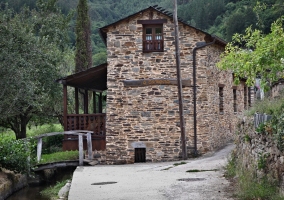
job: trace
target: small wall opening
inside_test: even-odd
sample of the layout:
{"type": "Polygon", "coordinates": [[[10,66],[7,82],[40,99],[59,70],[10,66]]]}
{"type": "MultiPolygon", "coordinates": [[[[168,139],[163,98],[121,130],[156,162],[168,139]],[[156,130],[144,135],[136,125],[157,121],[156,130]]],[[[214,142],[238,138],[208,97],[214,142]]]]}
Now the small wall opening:
{"type": "Polygon", "coordinates": [[[144,162],[146,162],[146,148],[135,148],[135,163],[144,162]]]}

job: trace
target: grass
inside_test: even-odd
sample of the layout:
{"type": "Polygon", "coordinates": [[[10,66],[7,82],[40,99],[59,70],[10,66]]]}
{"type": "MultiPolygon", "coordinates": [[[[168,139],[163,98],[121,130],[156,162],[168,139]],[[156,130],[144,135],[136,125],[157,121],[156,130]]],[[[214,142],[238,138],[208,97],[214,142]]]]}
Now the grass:
{"type": "Polygon", "coordinates": [[[58,182],[53,186],[51,186],[47,188],[40,192],[41,195],[49,199],[53,200],[57,200],[58,198],[58,193],[61,188],[67,183],[68,179],[58,182]]]}
{"type": "Polygon", "coordinates": [[[230,179],[234,179],[236,192],[235,195],[238,199],[251,200],[257,199],[260,200],[284,200],[284,197],[280,196],[278,188],[276,183],[268,180],[267,177],[261,178],[263,179],[258,180],[253,172],[247,169],[240,167],[238,161],[234,155],[232,155],[230,159],[228,161],[226,168],[225,176],[230,179]]]}
{"type": "Polygon", "coordinates": [[[283,89],[280,93],[280,95],[278,98],[274,98],[272,99],[268,97],[266,97],[262,100],[256,100],[251,108],[247,111],[244,113],[248,116],[251,116],[255,114],[256,112],[259,113],[265,113],[270,115],[279,113],[279,112],[283,106],[284,104],[284,91],[283,89]]]}
{"type": "Polygon", "coordinates": [[[265,177],[258,181],[255,177],[250,171],[246,170],[241,170],[238,174],[238,181],[237,186],[238,188],[238,192],[237,196],[241,199],[254,199],[267,200],[265,199],[273,200],[284,199],[284,197],[281,197],[278,190],[276,183],[274,183],[270,181],[265,177]]]}
{"type": "Polygon", "coordinates": [[[197,172],[201,172],[212,171],[216,171],[214,172],[219,171],[217,169],[207,170],[203,170],[193,169],[191,170],[187,170],[186,172],[194,173],[197,172]]]}
{"type": "Polygon", "coordinates": [[[185,162],[181,162],[179,163],[175,163],[172,165],[177,166],[182,165],[187,163],[185,162]]]}
{"type": "Polygon", "coordinates": [[[66,160],[77,160],[79,156],[79,154],[77,150],[75,151],[67,151],[57,152],[50,154],[43,154],[41,158],[41,162],[40,160],[39,164],[43,164],[48,163],[61,161],[66,160]]]}
{"type": "Polygon", "coordinates": [[[171,166],[169,167],[161,170],[168,170],[176,166],[182,165],[187,163],[183,161],[179,163],[174,163],[173,165],[175,166],[171,166]]]}
{"type": "MultiPolygon", "coordinates": [[[[43,134],[43,133],[56,132],[62,132],[63,130],[63,128],[61,124],[43,124],[45,125],[37,126],[32,126],[27,128],[27,137],[32,137],[43,134]]],[[[0,127],[0,140],[4,138],[16,139],[15,134],[12,130],[8,129],[5,129],[0,127]]]]}

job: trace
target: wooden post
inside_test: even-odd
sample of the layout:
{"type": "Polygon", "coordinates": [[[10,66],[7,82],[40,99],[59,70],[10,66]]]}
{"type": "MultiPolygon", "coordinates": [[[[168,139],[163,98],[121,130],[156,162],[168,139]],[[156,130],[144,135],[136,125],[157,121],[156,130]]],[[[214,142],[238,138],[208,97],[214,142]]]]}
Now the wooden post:
{"type": "Polygon", "coordinates": [[[99,99],[99,113],[102,113],[102,92],[100,92],[99,99]]]}
{"type": "Polygon", "coordinates": [[[83,148],[83,135],[81,134],[78,135],[78,139],[79,153],[79,166],[83,166],[83,153],[84,155],[83,148]]]}
{"type": "Polygon", "coordinates": [[[67,103],[68,105],[67,96],[67,85],[65,84],[63,84],[63,110],[64,126],[64,131],[67,131],[67,103]]]}
{"type": "Polygon", "coordinates": [[[180,62],[180,58],[179,39],[178,18],[177,17],[177,2],[178,1],[174,0],[174,16],[175,36],[175,40],[176,58],[177,78],[178,84],[178,90],[179,106],[180,124],[181,135],[182,151],[182,157],[184,160],[187,159],[187,154],[185,136],[185,127],[184,122],[183,103],[183,97],[182,82],[181,77],[180,62]]]}
{"type": "Polygon", "coordinates": [[[85,90],[84,95],[84,114],[88,114],[88,90],[85,90]]]}
{"type": "Polygon", "coordinates": [[[96,110],[97,103],[96,105],[96,92],[93,92],[93,113],[94,113],[98,112],[96,110]]]}
{"type": "Polygon", "coordinates": [[[75,88],[75,113],[78,114],[79,114],[79,101],[78,88],[75,88]]]}
{"type": "Polygon", "coordinates": [[[87,135],[87,140],[88,154],[88,159],[90,160],[94,159],[92,157],[92,138],[91,133],[93,132],[88,132],[87,135]]]}
{"type": "Polygon", "coordinates": [[[41,158],[42,148],[42,138],[38,138],[37,145],[37,162],[40,162],[41,158]]]}

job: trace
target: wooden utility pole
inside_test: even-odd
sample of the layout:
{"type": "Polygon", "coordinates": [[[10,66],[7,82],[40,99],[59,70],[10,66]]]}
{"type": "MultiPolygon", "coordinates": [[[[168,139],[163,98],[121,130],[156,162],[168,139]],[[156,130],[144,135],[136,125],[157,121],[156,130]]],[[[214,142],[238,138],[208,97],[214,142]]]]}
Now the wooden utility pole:
{"type": "Polygon", "coordinates": [[[179,106],[180,124],[181,135],[182,151],[182,157],[184,160],[187,159],[187,154],[185,136],[185,128],[184,121],[183,102],[183,96],[182,83],[180,65],[180,58],[179,39],[178,18],[177,17],[177,0],[173,0],[174,2],[174,16],[175,35],[175,39],[176,57],[176,62],[177,74],[178,90],[179,106]]]}

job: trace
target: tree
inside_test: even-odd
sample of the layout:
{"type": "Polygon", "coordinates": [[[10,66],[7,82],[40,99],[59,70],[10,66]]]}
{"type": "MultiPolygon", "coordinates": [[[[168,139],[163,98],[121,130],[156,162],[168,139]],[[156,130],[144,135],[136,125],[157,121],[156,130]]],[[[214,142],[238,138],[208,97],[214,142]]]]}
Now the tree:
{"type": "MultiPolygon", "coordinates": [[[[0,114],[0,126],[12,129],[15,133],[17,139],[26,137],[26,126],[32,118],[40,118],[43,116],[53,116],[57,102],[61,99],[61,90],[59,84],[54,83],[54,80],[62,76],[60,67],[66,62],[66,52],[70,54],[70,51],[65,51],[58,40],[59,34],[50,35],[46,34],[40,34],[46,32],[43,30],[49,24],[45,23],[40,23],[40,13],[24,8],[21,13],[17,14],[7,8],[0,11],[0,87],[3,88],[0,93],[0,114]]],[[[60,17],[52,19],[55,20],[60,20],[60,17]]],[[[61,32],[66,31],[62,28],[61,32]]]]}
{"type": "Polygon", "coordinates": [[[90,33],[91,35],[90,21],[88,13],[88,9],[87,0],[79,0],[79,2],[77,7],[77,11],[76,32],[76,48],[75,61],[76,65],[75,67],[75,71],[78,72],[85,70],[91,67],[92,67],[92,53],[91,42],[90,33]]]}
{"type": "Polygon", "coordinates": [[[233,71],[235,78],[235,82],[238,83],[240,78],[245,78],[247,79],[246,83],[249,85],[254,85],[256,77],[261,77],[263,84],[268,88],[269,84],[280,79],[284,77],[284,39],[283,22],[284,18],[283,17],[271,24],[271,32],[265,36],[261,31],[257,30],[253,30],[251,27],[247,28],[245,34],[234,34],[232,42],[227,44],[225,51],[222,55],[221,60],[218,64],[220,68],[233,71]]]}

